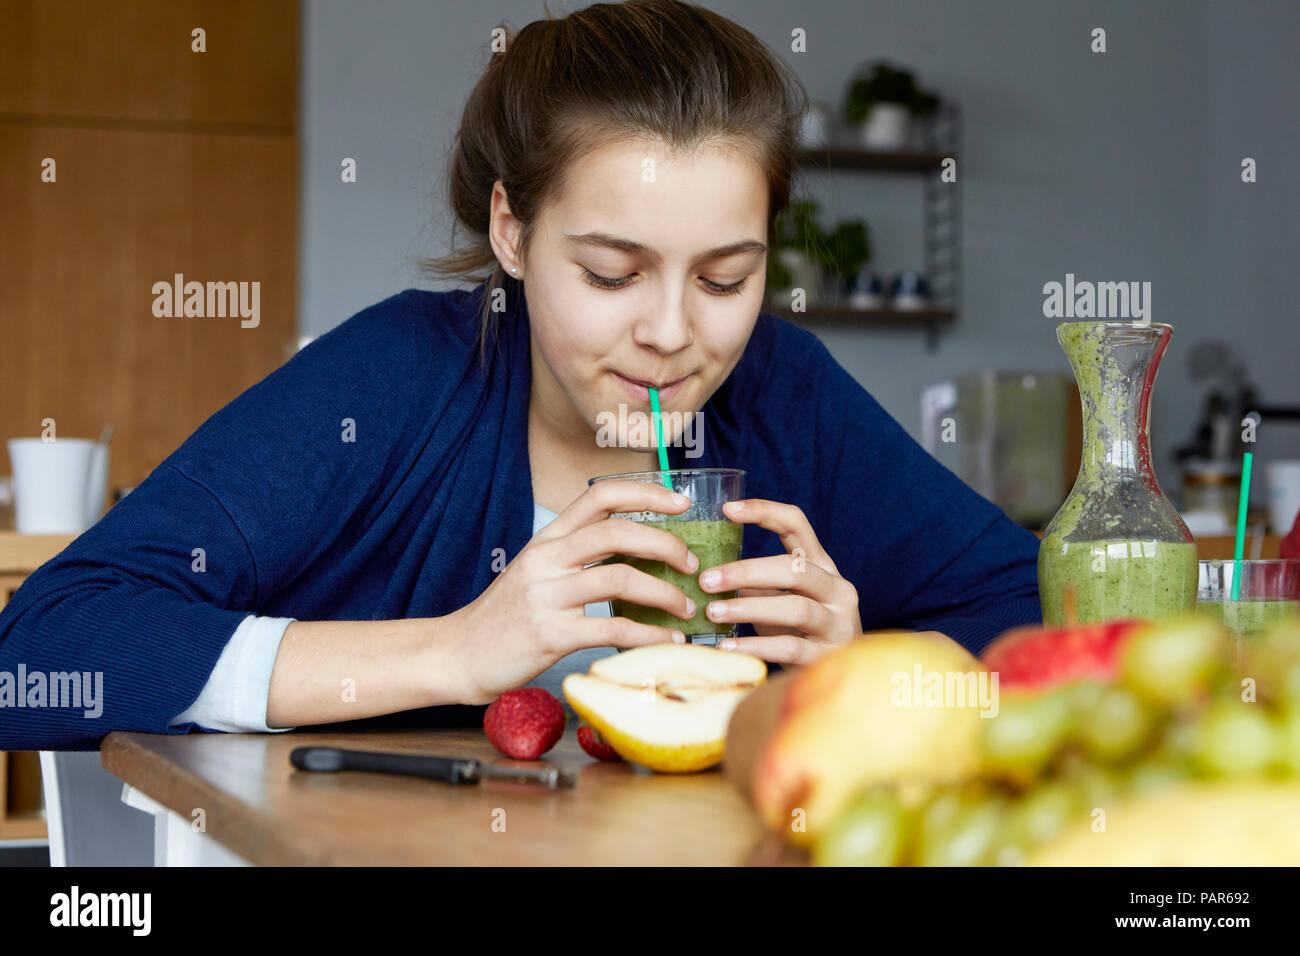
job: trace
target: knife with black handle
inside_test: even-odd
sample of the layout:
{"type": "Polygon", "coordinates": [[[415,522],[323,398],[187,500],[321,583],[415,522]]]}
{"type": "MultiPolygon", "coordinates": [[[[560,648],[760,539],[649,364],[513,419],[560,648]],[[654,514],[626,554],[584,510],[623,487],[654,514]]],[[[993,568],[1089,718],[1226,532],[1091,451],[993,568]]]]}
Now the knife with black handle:
{"type": "Polygon", "coordinates": [[[472,759],[355,750],[323,746],[296,747],[290,754],[290,762],[298,769],[311,772],[357,771],[412,776],[438,780],[454,785],[475,784],[487,779],[540,784],[553,789],[576,786],[576,774],[572,770],[556,767],[511,767],[488,764],[472,759]]]}

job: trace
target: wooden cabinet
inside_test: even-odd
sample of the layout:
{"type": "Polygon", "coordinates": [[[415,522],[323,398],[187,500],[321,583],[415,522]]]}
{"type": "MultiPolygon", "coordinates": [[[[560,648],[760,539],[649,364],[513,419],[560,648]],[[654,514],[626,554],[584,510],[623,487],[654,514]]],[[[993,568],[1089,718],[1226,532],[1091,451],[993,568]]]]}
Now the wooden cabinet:
{"type": "Polygon", "coordinates": [[[298,7],[292,0],[135,0],[126,4],[6,0],[0,37],[0,208],[5,211],[0,247],[0,438],[41,435],[43,420],[53,418],[60,437],[98,437],[107,423],[116,427],[110,460],[109,487],[134,486],[213,412],[289,358],[296,336],[298,7]],[[173,283],[177,273],[196,283],[258,283],[257,325],[250,328],[240,316],[155,316],[155,283],[173,283]],[[191,52],[191,29],[205,28],[206,53],[191,52]],[[53,160],[54,181],[46,181],[47,160],[53,160]]]}
{"type": "MultiPolygon", "coordinates": [[[[41,435],[44,420],[53,418],[58,437],[96,437],[112,423],[109,487],[135,486],[209,416],[291,356],[296,336],[299,12],[298,0],[59,0],[0,0],[0,412],[0,474],[10,473],[5,438],[41,435]],[[155,283],[173,283],[176,275],[201,283],[258,283],[258,322],[250,328],[240,316],[162,317],[155,314],[155,283]],[[194,51],[194,30],[202,29],[204,52],[194,51]]],[[[35,754],[0,754],[0,840],[44,836],[35,754]]],[[[0,607],[31,571],[62,549],[71,538],[0,533],[0,607]]]]}
{"type": "Polygon", "coordinates": [[[36,117],[44,123],[105,121],[114,128],[129,120],[140,126],[165,123],[188,128],[225,124],[251,127],[250,132],[277,132],[291,135],[296,125],[299,11],[296,0],[131,0],[107,3],[100,0],[5,0],[0,10],[5,26],[0,32],[0,113],[36,117]],[[194,52],[192,31],[203,29],[205,52],[194,52]]]}

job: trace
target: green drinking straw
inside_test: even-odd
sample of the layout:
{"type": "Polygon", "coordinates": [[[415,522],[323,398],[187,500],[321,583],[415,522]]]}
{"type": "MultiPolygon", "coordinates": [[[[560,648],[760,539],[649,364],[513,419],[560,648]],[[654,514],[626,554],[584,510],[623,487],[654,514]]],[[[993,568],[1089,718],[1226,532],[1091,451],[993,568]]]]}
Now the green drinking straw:
{"type": "Polygon", "coordinates": [[[1247,516],[1247,510],[1252,464],[1252,453],[1246,452],[1244,457],[1235,545],[1233,579],[1231,593],[1231,601],[1239,601],[1242,559],[1244,552],[1244,541],[1247,516]]]}
{"type": "Polygon", "coordinates": [[[668,475],[669,465],[666,449],[664,445],[662,430],[662,423],[658,390],[648,386],[653,416],[655,422],[656,444],[661,471],[664,472],[662,479],[664,487],[669,490],[673,490],[671,481],[668,475]]]}

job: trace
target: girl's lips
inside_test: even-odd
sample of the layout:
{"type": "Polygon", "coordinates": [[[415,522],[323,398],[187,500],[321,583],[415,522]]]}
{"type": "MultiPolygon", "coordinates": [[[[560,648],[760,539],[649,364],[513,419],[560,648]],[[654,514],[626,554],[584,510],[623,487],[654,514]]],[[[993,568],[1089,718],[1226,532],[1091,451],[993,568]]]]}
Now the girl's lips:
{"type": "MultiPolygon", "coordinates": [[[[650,399],[649,391],[647,386],[631,380],[615,372],[617,378],[630,395],[640,402],[648,403],[650,399]]],[[[660,401],[664,402],[671,399],[689,379],[689,374],[659,390],[660,401]]]]}

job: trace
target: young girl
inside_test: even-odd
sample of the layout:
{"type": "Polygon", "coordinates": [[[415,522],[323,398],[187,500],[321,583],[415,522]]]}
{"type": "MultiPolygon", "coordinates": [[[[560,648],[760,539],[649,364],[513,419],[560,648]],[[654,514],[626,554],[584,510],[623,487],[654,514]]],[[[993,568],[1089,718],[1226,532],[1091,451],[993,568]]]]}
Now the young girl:
{"type": "Polygon", "coordinates": [[[645,510],[677,515],[688,506],[659,484],[587,479],[659,468],[655,447],[621,429],[615,442],[597,440],[602,422],[649,414],[648,386],[658,387],[664,416],[700,414],[697,448],[666,430],[670,466],[745,468],[747,497],[725,509],[743,528],[742,558],[699,580],[705,593],[741,589],[738,599],[711,603],[710,620],[739,623],[738,637],[723,646],[796,667],[868,630],[895,627],[940,631],[975,652],[1003,629],[1039,620],[1035,539],[925,454],[809,332],[759,310],[776,217],[788,204],[804,92],[785,66],[749,32],[705,9],[665,0],[630,0],[529,24],[491,61],[467,102],[450,169],[451,210],[471,241],[434,265],[440,275],[485,278],[472,290],[401,293],[350,318],[214,415],[97,524],[27,580],[0,617],[0,671],[103,673],[102,715],[92,720],[73,707],[0,708],[0,749],[89,748],[108,732],[269,731],[439,707],[409,716],[426,723],[479,718],[481,705],[530,680],[547,685],[617,649],[682,638],[672,630],[609,616],[605,602],[618,596],[689,619],[694,611],[678,588],[608,558],[617,553],[664,561],[687,574],[701,569],[679,538],[610,515],[645,510]]]}

